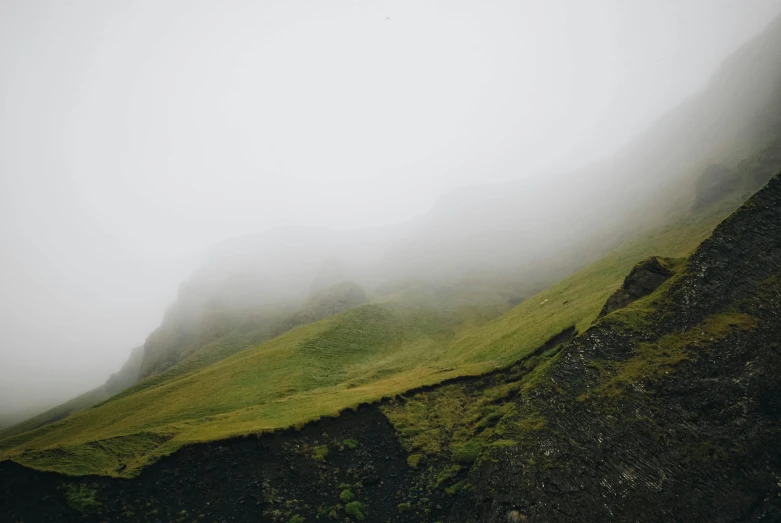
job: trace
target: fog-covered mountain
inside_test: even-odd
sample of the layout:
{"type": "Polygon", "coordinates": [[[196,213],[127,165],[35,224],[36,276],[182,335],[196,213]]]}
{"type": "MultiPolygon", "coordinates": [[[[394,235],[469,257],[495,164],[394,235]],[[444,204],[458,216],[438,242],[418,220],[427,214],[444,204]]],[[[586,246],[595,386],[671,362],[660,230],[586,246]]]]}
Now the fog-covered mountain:
{"type": "MultiPolygon", "coordinates": [[[[313,228],[278,229],[256,235],[231,239],[213,248],[207,262],[181,288],[180,295],[167,317],[190,318],[194,325],[207,303],[236,309],[300,303],[318,286],[349,280],[357,282],[370,293],[396,281],[461,285],[466,278],[485,278],[510,282],[527,289],[537,289],[553,282],[609,251],[630,235],[666,220],[693,205],[696,191],[728,170],[734,181],[715,181],[717,198],[720,184],[727,183],[729,190],[750,192],[762,186],[781,166],[781,151],[778,144],[781,131],[781,67],[777,52],[781,47],[781,18],[727,60],[705,90],[671,111],[609,158],[574,172],[527,177],[501,184],[463,188],[443,196],[428,213],[398,225],[372,229],[332,230],[313,228]]],[[[147,353],[155,351],[148,343],[147,353]]]]}
{"type": "Polygon", "coordinates": [[[781,22],[780,18],[726,61],[705,89],[664,116],[610,157],[573,172],[528,176],[523,173],[508,173],[509,182],[463,188],[442,196],[429,212],[401,224],[367,229],[335,230],[315,227],[284,228],[226,240],[210,249],[205,263],[180,287],[179,295],[142,349],[142,361],[133,373],[122,372],[110,381],[112,393],[181,364],[179,372],[222,358],[295,327],[366,300],[381,300],[406,288],[424,288],[429,295],[480,295],[483,302],[495,306],[494,315],[597,259],[639,232],[687,213],[693,204],[708,204],[731,192],[752,193],[781,168],[781,59],[781,22]]]}

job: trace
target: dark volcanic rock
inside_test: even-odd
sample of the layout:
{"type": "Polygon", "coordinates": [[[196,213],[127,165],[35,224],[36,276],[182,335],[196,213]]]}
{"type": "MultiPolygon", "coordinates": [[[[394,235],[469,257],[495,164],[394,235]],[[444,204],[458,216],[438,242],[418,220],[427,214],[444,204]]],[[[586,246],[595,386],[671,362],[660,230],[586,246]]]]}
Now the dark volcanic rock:
{"type": "MultiPolygon", "coordinates": [[[[70,478],[56,474],[34,471],[8,461],[0,463],[0,522],[169,522],[175,521],[260,522],[286,521],[298,514],[312,522],[320,510],[323,518],[341,502],[339,497],[346,484],[361,504],[367,521],[385,521],[388,514],[396,513],[396,492],[408,488],[410,470],[392,427],[377,407],[367,407],[305,427],[302,431],[290,431],[258,437],[249,437],[187,447],[145,469],[140,476],[130,480],[101,477],[70,478]],[[70,508],[66,500],[67,489],[83,487],[94,493],[99,506],[83,512],[70,508]],[[323,446],[329,449],[323,462],[314,458],[314,448],[323,446]]],[[[442,493],[440,520],[453,501],[442,493]]],[[[343,522],[345,515],[343,509],[335,509],[343,522]]]]}
{"type": "Polygon", "coordinates": [[[654,256],[637,264],[626,278],[621,288],[608,298],[598,317],[602,317],[616,310],[624,307],[636,300],[649,295],[658,288],[673,275],[673,271],[664,264],[659,258],[654,256]]]}
{"type": "Polygon", "coordinates": [[[518,444],[493,448],[472,468],[468,480],[473,487],[464,491],[450,515],[448,522],[571,521],[694,522],[781,521],[781,324],[781,178],[777,178],[722,224],[692,256],[683,272],[660,297],[649,329],[620,329],[615,322],[602,321],[564,348],[537,387],[516,401],[517,414],[502,420],[503,438],[512,433],[518,444]],[[545,421],[540,430],[523,430],[525,420],[532,416],[545,421]]]}

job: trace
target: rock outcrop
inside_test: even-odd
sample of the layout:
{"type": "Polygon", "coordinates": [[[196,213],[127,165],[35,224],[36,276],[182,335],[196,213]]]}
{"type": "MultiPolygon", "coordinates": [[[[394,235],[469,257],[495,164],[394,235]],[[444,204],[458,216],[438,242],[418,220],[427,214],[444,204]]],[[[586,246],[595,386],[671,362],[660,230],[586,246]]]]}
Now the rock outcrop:
{"type": "Polygon", "coordinates": [[[609,297],[599,315],[600,318],[618,309],[625,307],[634,301],[649,295],[658,288],[674,274],[674,260],[667,260],[657,257],[650,257],[635,266],[625,280],[621,288],[609,297]]]}
{"type": "Polygon", "coordinates": [[[653,299],[654,309],[640,322],[624,323],[621,317],[608,316],[567,346],[537,380],[537,385],[517,399],[515,413],[499,422],[502,438],[516,442],[492,447],[471,470],[465,491],[448,518],[449,522],[566,521],[622,521],[645,522],[672,521],[781,521],[781,448],[781,286],[781,180],[778,176],[716,230],[691,257],[681,274],[653,299]],[[524,419],[544,420],[530,429],[524,419]]]}

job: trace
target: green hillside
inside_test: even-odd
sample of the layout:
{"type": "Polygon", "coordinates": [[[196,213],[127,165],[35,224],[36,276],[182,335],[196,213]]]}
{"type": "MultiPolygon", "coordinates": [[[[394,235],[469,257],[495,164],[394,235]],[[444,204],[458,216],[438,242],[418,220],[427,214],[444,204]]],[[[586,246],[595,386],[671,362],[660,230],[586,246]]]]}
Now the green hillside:
{"type": "Polygon", "coordinates": [[[187,444],[295,426],[345,409],[458,376],[481,374],[522,359],[555,334],[573,325],[582,331],[595,319],[608,296],[620,285],[634,263],[651,255],[684,257],[706,238],[717,224],[743,201],[737,197],[714,205],[628,243],[611,254],[487,323],[479,307],[458,307],[451,310],[438,310],[422,299],[417,307],[411,299],[391,299],[384,303],[364,305],[311,324],[300,326],[270,341],[188,373],[141,385],[119,396],[53,424],[0,441],[0,459],[10,458],[27,466],[75,474],[133,475],[144,465],[187,444]]]}
{"type": "Polygon", "coordinates": [[[360,305],[368,301],[362,287],[350,282],[343,282],[316,292],[296,310],[290,311],[291,307],[283,305],[266,307],[249,310],[234,310],[224,307],[213,307],[202,314],[193,333],[177,337],[170,334],[180,328],[175,322],[168,321],[151,336],[149,344],[151,356],[146,363],[151,368],[160,360],[160,352],[177,355],[173,357],[178,361],[171,366],[152,374],[146,379],[122,392],[119,396],[126,396],[171,380],[180,378],[241,351],[274,338],[300,325],[308,324],[360,305]],[[159,340],[163,332],[176,339],[162,349],[159,344],[159,340]]]}
{"type": "Polygon", "coordinates": [[[606,300],[616,289],[637,262],[651,255],[667,257],[684,257],[699,245],[725,217],[742,203],[743,198],[733,198],[697,213],[683,218],[631,241],[589,266],[536,295],[490,323],[472,331],[453,346],[450,357],[461,365],[484,361],[489,354],[497,366],[505,366],[538,347],[551,337],[567,328],[575,326],[578,332],[584,332],[597,317],[606,300]]]}

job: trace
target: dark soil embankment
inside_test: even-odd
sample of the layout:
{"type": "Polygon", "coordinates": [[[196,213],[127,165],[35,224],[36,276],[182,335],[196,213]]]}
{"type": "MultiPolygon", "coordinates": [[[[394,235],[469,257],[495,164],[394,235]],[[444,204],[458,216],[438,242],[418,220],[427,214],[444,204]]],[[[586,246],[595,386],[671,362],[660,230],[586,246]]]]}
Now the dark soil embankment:
{"type": "Polygon", "coordinates": [[[470,472],[468,483],[447,521],[452,522],[572,522],[619,521],[648,522],[671,521],[690,522],[781,521],[781,357],[781,178],[777,178],[720,226],[689,259],[682,272],[641,311],[610,315],[565,347],[535,388],[516,400],[516,411],[502,419],[497,427],[517,444],[490,447],[470,472]],[[540,420],[530,428],[527,419],[540,420]]]}
{"type": "MultiPolygon", "coordinates": [[[[377,404],[342,413],[339,417],[308,424],[300,431],[291,430],[186,447],[150,466],[134,479],[118,479],[94,476],[76,478],[32,470],[9,461],[0,463],[0,514],[2,522],[61,521],[105,522],[109,521],[150,522],[186,521],[285,522],[298,515],[308,520],[343,521],[348,517],[345,490],[352,492],[351,503],[358,502],[366,522],[419,521],[422,512],[431,521],[445,520],[456,498],[443,488],[465,477],[468,467],[439,488],[432,488],[422,469],[410,466],[398,436],[377,404]],[[405,507],[411,499],[418,502],[414,507],[405,507]]],[[[517,380],[529,371],[515,367],[478,377],[460,377],[437,386],[422,387],[405,394],[410,397],[448,385],[462,386],[478,398],[481,390],[517,380]]],[[[539,355],[571,340],[575,333],[575,328],[568,328],[550,339],[532,355],[539,355]]]]}
{"type": "Polygon", "coordinates": [[[152,465],[136,478],[125,480],[100,477],[73,478],[30,470],[10,462],[0,463],[0,513],[3,522],[63,521],[234,521],[243,522],[286,521],[297,514],[309,520],[320,511],[324,516],[333,511],[343,522],[345,502],[339,499],[342,492],[348,489],[362,506],[362,512],[368,521],[386,521],[386,515],[397,512],[395,493],[406,488],[409,473],[406,458],[389,423],[376,407],[365,407],[356,412],[346,412],[338,418],[325,420],[296,431],[190,446],[152,465]],[[98,505],[78,509],[68,506],[78,502],[79,495],[93,495],[98,505]]]}

